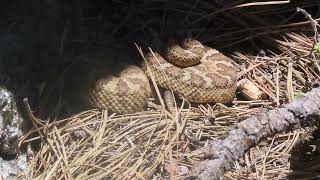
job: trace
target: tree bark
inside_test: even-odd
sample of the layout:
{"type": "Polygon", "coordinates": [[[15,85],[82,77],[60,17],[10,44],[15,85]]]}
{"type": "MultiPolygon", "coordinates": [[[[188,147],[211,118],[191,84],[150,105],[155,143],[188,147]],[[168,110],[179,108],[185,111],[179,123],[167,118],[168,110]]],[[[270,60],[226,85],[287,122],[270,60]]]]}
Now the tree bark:
{"type": "Polygon", "coordinates": [[[304,96],[295,101],[280,108],[276,108],[267,112],[263,112],[255,116],[249,118],[241,122],[234,128],[230,130],[226,138],[222,139],[216,139],[209,142],[207,146],[203,148],[202,156],[203,160],[193,167],[188,176],[187,179],[219,179],[223,176],[224,172],[230,169],[235,161],[242,157],[249,148],[259,143],[263,139],[274,135],[281,132],[292,131],[292,130],[309,126],[313,126],[319,123],[320,115],[320,87],[318,87],[305,94],[304,96]]]}

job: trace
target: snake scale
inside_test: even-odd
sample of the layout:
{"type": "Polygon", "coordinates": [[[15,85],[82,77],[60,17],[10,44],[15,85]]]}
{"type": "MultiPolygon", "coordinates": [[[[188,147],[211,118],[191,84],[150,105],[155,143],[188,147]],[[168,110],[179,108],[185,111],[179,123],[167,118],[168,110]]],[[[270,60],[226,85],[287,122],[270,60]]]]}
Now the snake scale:
{"type": "Polygon", "coordinates": [[[105,108],[120,114],[133,113],[142,110],[146,105],[151,94],[151,87],[149,81],[152,77],[157,85],[165,89],[170,89],[175,93],[194,103],[231,103],[234,97],[236,89],[236,69],[231,62],[231,60],[218,51],[203,45],[198,40],[186,40],[179,44],[174,44],[162,49],[158,52],[150,52],[145,55],[145,60],[142,64],[142,68],[132,65],[127,66],[117,77],[111,76],[98,80],[89,92],[89,102],[92,107],[105,108]]]}

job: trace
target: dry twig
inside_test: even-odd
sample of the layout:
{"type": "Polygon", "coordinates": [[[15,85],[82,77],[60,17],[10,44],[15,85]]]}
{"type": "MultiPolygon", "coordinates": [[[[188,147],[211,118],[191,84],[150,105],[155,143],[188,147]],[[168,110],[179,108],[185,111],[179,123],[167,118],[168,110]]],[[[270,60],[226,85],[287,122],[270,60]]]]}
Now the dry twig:
{"type": "Polygon", "coordinates": [[[188,177],[190,179],[218,179],[223,176],[224,172],[230,169],[235,160],[236,160],[243,156],[245,152],[251,147],[255,145],[263,139],[277,133],[291,130],[311,125],[315,125],[320,117],[320,88],[315,88],[300,99],[285,106],[285,107],[272,110],[247,119],[239,123],[236,127],[229,131],[228,136],[224,139],[218,139],[210,141],[208,145],[203,150],[203,161],[193,167],[193,169],[188,177]]]}

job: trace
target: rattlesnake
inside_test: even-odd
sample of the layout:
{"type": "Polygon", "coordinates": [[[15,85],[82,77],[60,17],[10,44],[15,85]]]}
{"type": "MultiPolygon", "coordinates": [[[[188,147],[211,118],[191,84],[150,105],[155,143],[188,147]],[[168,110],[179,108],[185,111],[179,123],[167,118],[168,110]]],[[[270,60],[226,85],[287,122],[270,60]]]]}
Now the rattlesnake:
{"type": "Polygon", "coordinates": [[[141,68],[131,65],[127,66],[119,75],[119,77],[109,77],[98,80],[94,87],[89,92],[90,105],[94,107],[100,107],[109,109],[114,112],[119,113],[131,113],[142,110],[147,103],[151,93],[151,88],[148,81],[153,77],[158,86],[166,89],[170,89],[177,94],[181,95],[190,102],[201,103],[212,103],[216,102],[223,103],[231,103],[234,97],[236,88],[236,69],[228,58],[221,53],[214,49],[204,46],[199,42],[195,40],[187,40],[180,44],[174,44],[165,48],[158,52],[150,52],[146,54],[141,68]]]}

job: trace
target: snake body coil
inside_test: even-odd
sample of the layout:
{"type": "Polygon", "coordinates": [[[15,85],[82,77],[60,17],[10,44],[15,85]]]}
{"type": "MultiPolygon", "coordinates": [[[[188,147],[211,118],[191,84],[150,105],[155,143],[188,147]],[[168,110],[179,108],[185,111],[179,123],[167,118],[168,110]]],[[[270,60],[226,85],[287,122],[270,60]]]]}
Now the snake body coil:
{"type": "Polygon", "coordinates": [[[151,90],[149,82],[145,74],[139,67],[131,65],[127,65],[120,73],[118,77],[112,76],[105,78],[99,79],[95,84],[89,91],[89,105],[93,107],[103,108],[108,109],[114,112],[122,114],[135,113],[133,112],[141,111],[147,103],[151,93],[151,90]]]}
{"type": "Polygon", "coordinates": [[[142,70],[135,66],[129,66],[120,74],[118,78],[111,77],[98,81],[90,93],[90,97],[91,105],[95,107],[101,107],[106,108],[118,113],[130,113],[140,111],[146,105],[151,92],[150,85],[147,78],[153,77],[159,86],[173,91],[191,102],[200,103],[231,103],[234,97],[236,89],[236,70],[231,61],[231,60],[216,50],[204,46],[199,42],[194,40],[185,42],[180,46],[176,45],[170,46],[159,53],[148,53],[145,57],[146,61],[142,63],[142,70]]]}

